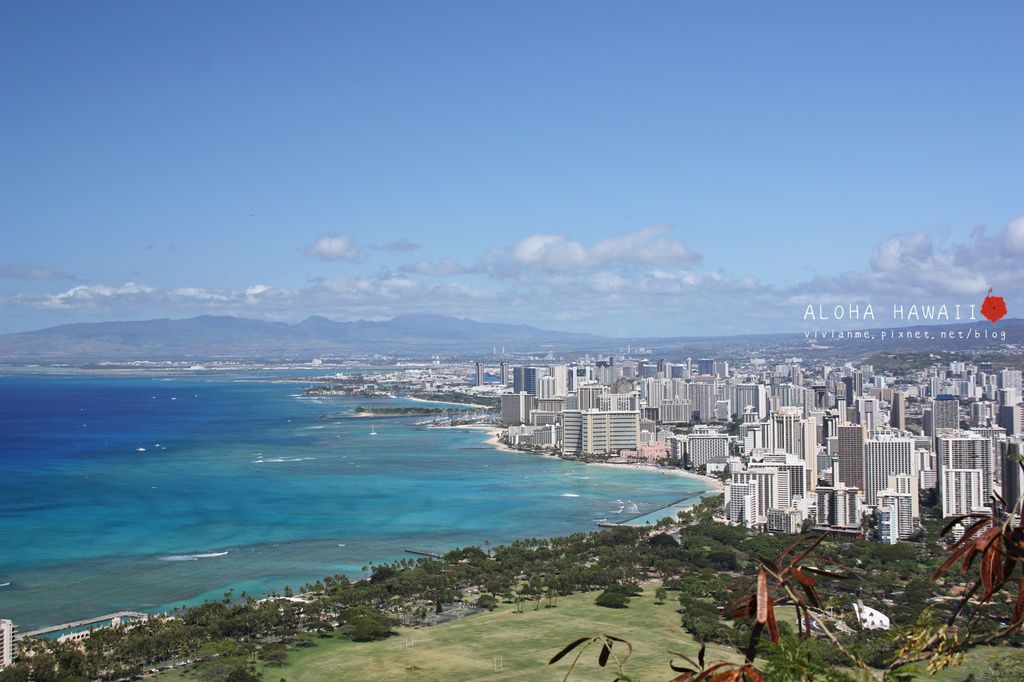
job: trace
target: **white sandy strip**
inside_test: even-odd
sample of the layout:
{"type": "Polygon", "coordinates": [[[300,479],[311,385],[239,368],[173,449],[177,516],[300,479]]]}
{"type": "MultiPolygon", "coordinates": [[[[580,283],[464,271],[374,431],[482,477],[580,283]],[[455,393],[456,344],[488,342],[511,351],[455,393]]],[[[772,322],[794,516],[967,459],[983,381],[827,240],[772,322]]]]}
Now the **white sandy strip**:
{"type": "MultiPolygon", "coordinates": [[[[624,468],[651,473],[658,473],[688,478],[697,480],[720,492],[724,492],[724,485],[719,479],[676,468],[660,468],[648,465],[632,463],[621,464],[601,462],[588,462],[587,465],[617,468],[624,468]]],[[[530,453],[510,447],[499,441],[499,436],[503,430],[499,428],[487,425],[470,424],[463,425],[440,427],[435,428],[448,428],[478,430],[486,432],[489,436],[486,442],[502,451],[536,455],[536,453],[530,453]]],[[[562,459],[556,455],[546,454],[542,456],[558,459],[562,459]]]]}
{"type": "Polygon", "coordinates": [[[453,401],[434,400],[415,397],[399,396],[403,399],[418,402],[453,406],[451,405],[456,405],[484,409],[497,409],[492,406],[479,404],[457,402],[453,401]]]}
{"type": "MultiPolygon", "coordinates": [[[[501,442],[499,437],[503,430],[493,426],[478,424],[468,424],[466,425],[447,426],[438,428],[447,428],[471,430],[482,431],[488,435],[486,443],[493,446],[500,451],[509,452],[521,452],[501,442]]],[[[531,453],[522,453],[526,455],[531,453]]]]}
{"type": "Polygon", "coordinates": [[[719,480],[715,478],[706,476],[682,469],[674,468],[660,468],[648,465],[630,463],[622,464],[599,462],[587,463],[596,466],[620,468],[625,468],[652,473],[660,473],[668,475],[680,476],[697,480],[719,491],[724,491],[724,484],[719,480]]]}

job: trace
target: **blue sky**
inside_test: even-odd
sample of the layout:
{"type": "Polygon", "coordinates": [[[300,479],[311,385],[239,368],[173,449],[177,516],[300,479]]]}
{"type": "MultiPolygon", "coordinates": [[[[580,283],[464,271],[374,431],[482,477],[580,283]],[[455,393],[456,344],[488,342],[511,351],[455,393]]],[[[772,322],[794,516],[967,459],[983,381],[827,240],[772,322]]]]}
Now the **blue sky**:
{"type": "Polygon", "coordinates": [[[198,2],[4,3],[0,10],[0,333],[69,322],[222,313],[294,322],[316,312],[340,320],[427,311],[615,335],[720,333],[798,329],[806,302],[978,302],[989,285],[1024,302],[1016,266],[1024,252],[1024,78],[1019,49],[1024,3],[923,2],[369,3],[198,2]]]}

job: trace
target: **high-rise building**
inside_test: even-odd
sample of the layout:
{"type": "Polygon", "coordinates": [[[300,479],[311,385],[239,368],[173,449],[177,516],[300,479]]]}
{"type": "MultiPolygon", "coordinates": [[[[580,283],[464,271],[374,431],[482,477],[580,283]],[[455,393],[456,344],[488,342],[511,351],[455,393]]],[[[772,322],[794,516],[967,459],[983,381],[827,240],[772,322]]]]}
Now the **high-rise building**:
{"type": "Polygon", "coordinates": [[[475,385],[479,387],[484,385],[485,379],[484,362],[475,362],[475,385]]]}
{"type": "Polygon", "coordinates": [[[610,387],[599,384],[585,384],[577,387],[576,393],[577,403],[576,405],[577,409],[585,411],[594,409],[598,409],[600,396],[610,393],[610,387]]]}
{"type": "Polygon", "coordinates": [[[1014,506],[1021,513],[1021,505],[1024,501],[1024,470],[1018,460],[1023,448],[1020,440],[1011,440],[1007,446],[1006,456],[1001,459],[1002,473],[1002,494],[1008,505],[1014,506]]]}
{"type": "Polygon", "coordinates": [[[502,395],[500,399],[500,416],[501,424],[505,426],[527,424],[530,420],[530,414],[536,404],[536,398],[524,392],[502,395]]]}
{"type": "Polygon", "coordinates": [[[732,404],[733,408],[737,414],[743,414],[747,407],[752,407],[758,418],[764,418],[768,416],[768,393],[766,385],[751,383],[740,383],[731,386],[732,404]]]}
{"type": "Polygon", "coordinates": [[[569,378],[569,368],[565,365],[552,365],[547,368],[548,376],[552,377],[554,381],[554,395],[563,396],[568,394],[570,389],[569,378]]]}
{"type": "Polygon", "coordinates": [[[1021,370],[1003,369],[999,375],[999,388],[1004,389],[1016,389],[1019,395],[1024,388],[1024,374],[1021,370]]]}
{"type": "Polygon", "coordinates": [[[887,520],[891,527],[888,534],[880,530],[880,535],[888,535],[896,539],[887,539],[892,545],[898,539],[906,539],[912,536],[916,530],[916,520],[913,513],[914,503],[914,496],[909,493],[903,493],[888,489],[882,489],[875,498],[878,509],[889,508],[896,514],[887,520]]]}
{"type": "Polygon", "coordinates": [[[557,390],[557,382],[555,378],[551,376],[544,376],[539,379],[537,385],[537,397],[540,399],[550,399],[558,395],[557,390]]]}
{"type": "Polygon", "coordinates": [[[817,503],[816,508],[817,520],[818,524],[842,528],[856,528],[860,526],[863,513],[863,506],[861,502],[860,490],[841,484],[831,486],[819,486],[816,491],[817,503]]]}
{"type": "Polygon", "coordinates": [[[949,394],[943,394],[938,396],[931,401],[932,427],[933,434],[945,429],[960,429],[959,402],[957,396],[949,394]]]}
{"type": "Polygon", "coordinates": [[[806,463],[807,480],[803,488],[812,491],[816,487],[818,478],[817,461],[817,424],[813,418],[803,418],[801,409],[793,407],[783,407],[771,414],[771,428],[769,432],[768,450],[780,450],[795,455],[806,463]]]}
{"type": "Polygon", "coordinates": [[[789,507],[794,497],[809,498],[811,491],[808,484],[807,467],[807,462],[799,456],[781,451],[771,453],[758,454],[749,462],[748,469],[753,470],[760,468],[773,468],[783,473],[789,477],[789,490],[790,500],[779,500],[780,507],[789,507]]]}
{"type": "Polygon", "coordinates": [[[940,472],[939,483],[943,517],[946,518],[978,511],[982,512],[986,509],[982,487],[982,480],[983,472],[979,469],[945,469],[940,472]]]}
{"type": "Polygon", "coordinates": [[[877,540],[882,543],[889,544],[896,544],[899,540],[899,525],[898,508],[889,500],[880,500],[875,510],[877,540]]]}
{"type": "Polygon", "coordinates": [[[509,363],[504,361],[500,363],[500,382],[503,386],[507,386],[510,382],[509,363]]]}
{"type": "Polygon", "coordinates": [[[756,506],[757,524],[766,524],[768,509],[789,507],[792,497],[789,486],[790,478],[787,472],[783,472],[773,467],[760,467],[732,473],[732,483],[745,483],[756,482],[757,501],[756,506]]]}
{"type": "Polygon", "coordinates": [[[864,452],[864,446],[866,431],[864,424],[842,424],[837,427],[837,442],[836,453],[838,472],[833,471],[833,480],[863,491],[865,487],[864,452]]]}
{"type": "Polygon", "coordinates": [[[887,488],[890,474],[902,474],[916,477],[917,471],[913,439],[907,438],[892,438],[883,437],[869,439],[864,442],[865,500],[872,504],[880,491],[887,488]]]}
{"type": "Polygon", "coordinates": [[[879,402],[877,398],[866,396],[859,396],[856,401],[858,416],[857,422],[864,425],[868,435],[874,435],[879,426],[879,402]]]}
{"type": "Polygon", "coordinates": [[[1014,436],[1020,436],[1024,435],[1024,407],[1018,403],[1011,405],[1004,405],[999,408],[998,419],[998,424],[1006,430],[1007,435],[1014,436]]]}
{"type": "Polygon", "coordinates": [[[727,520],[732,523],[745,525],[752,528],[758,523],[757,508],[758,493],[756,480],[749,480],[745,482],[733,482],[726,484],[724,506],[727,520]]]}
{"type": "Polygon", "coordinates": [[[513,393],[525,392],[536,397],[538,390],[538,383],[539,379],[547,374],[547,368],[543,367],[537,367],[526,366],[513,368],[513,393]]]}
{"type": "Polygon", "coordinates": [[[714,374],[714,360],[710,358],[702,358],[697,360],[696,366],[698,375],[713,376],[714,374]]]}
{"type": "Polygon", "coordinates": [[[0,670],[14,664],[14,640],[15,628],[12,620],[0,620],[0,670]]]}
{"type": "Polygon", "coordinates": [[[918,524],[920,518],[919,503],[919,475],[912,476],[901,474],[890,474],[887,484],[886,489],[897,493],[910,495],[912,503],[911,513],[914,524],[918,524]]]}
{"type": "Polygon", "coordinates": [[[689,434],[686,438],[686,466],[696,471],[702,471],[709,462],[725,462],[729,455],[729,436],[723,433],[711,432],[689,434]]]}
{"type": "Polygon", "coordinates": [[[943,517],[970,512],[977,508],[982,509],[987,507],[992,492],[994,460],[991,439],[974,433],[949,433],[935,437],[939,492],[943,508],[943,517]]]}
{"type": "Polygon", "coordinates": [[[902,431],[906,431],[906,393],[899,391],[894,391],[892,395],[892,399],[890,407],[890,426],[902,431]]]}
{"type": "Polygon", "coordinates": [[[634,411],[564,410],[562,414],[563,430],[563,452],[591,455],[596,454],[614,454],[626,449],[636,449],[640,439],[640,412],[634,411]]]}

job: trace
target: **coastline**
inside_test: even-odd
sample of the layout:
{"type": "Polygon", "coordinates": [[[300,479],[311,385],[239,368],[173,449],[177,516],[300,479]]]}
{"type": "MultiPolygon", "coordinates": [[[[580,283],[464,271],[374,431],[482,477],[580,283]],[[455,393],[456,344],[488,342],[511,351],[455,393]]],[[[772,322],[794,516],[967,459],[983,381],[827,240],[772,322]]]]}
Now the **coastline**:
{"type": "Polygon", "coordinates": [[[480,404],[456,402],[429,399],[407,396],[394,396],[395,399],[400,399],[432,404],[447,405],[456,405],[481,409],[497,409],[492,406],[480,404]]]}
{"type": "MultiPolygon", "coordinates": [[[[679,468],[666,468],[636,463],[582,462],[575,462],[583,465],[625,469],[683,477],[698,481],[707,485],[710,489],[720,493],[725,491],[724,483],[718,479],[679,468]]],[[[494,426],[468,424],[470,425],[443,426],[431,427],[436,428],[466,429],[486,432],[488,436],[485,442],[504,452],[526,454],[570,461],[553,454],[528,452],[511,447],[501,442],[498,438],[503,429],[494,426]]]]}
{"type": "Polygon", "coordinates": [[[709,486],[718,492],[724,492],[725,488],[723,483],[717,479],[683,469],[671,468],[664,468],[634,463],[622,463],[622,464],[603,462],[592,462],[586,464],[591,464],[596,466],[620,468],[625,468],[653,473],[661,473],[667,475],[679,476],[699,481],[709,486]]]}
{"type": "Polygon", "coordinates": [[[479,431],[483,432],[488,436],[484,442],[495,447],[498,451],[513,453],[519,453],[523,452],[502,443],[499,439],[502,430],[501,428],[488,425],[472,424],[463,424],[465,425],[443,426],[437,426],[429,428],[436,428],[457,429],[479,431]]]}

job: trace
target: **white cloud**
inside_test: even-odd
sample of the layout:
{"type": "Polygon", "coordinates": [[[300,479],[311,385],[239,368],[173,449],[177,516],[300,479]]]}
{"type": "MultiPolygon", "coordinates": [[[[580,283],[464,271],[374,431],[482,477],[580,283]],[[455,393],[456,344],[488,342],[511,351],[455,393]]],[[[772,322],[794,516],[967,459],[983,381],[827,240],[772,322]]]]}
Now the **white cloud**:
{"type": "Polygon", "coordinates": [[[360,249],[349,236],[332,234],[323,236],[305,249],[305,256],[318,257],[323,260],[340,260],[353,261],[357,260],[360,254],[360,249]]]}
{"type": "Polygon", "coordinates": [[[152,293],[154,289],[132,282],[128,282],[118,287],[114,287],[102,285],[79,285],[59,293],[42,297],[38,302],[40,307],[51,309],[57,309],[81,307],[93,307],[107,303],[115,299],[126,299],[152,293]]]}
{"type": "MultiPolygon", "coordinates": [[[[667,237],[660,237],[670,229],[659,225],[600,240],[589,246],[556,234],[536,234],[525,238],[513,246],[510,254],[513,262],[498,270],[500,275],[507,276],[514,275],[519,268],[553,272],[570,272],[613,267],[630,267],[655,264],[669,264],[681,267],[691,265],[700,260],[700,255],[690,249],[681,241],[667,237]]],[[[499,255],[493,251],[490,260],[497,260],[499,255]]]]}
{"type": "MultiPolygon", "coordinates": [[[[1018,218],[999,230],[977,229],[959,244],[940,231],[917,231],[880,240],[862,267],[843,270],[786,287],[765,286],[749,275],[695,269],[696,255],[679,242],[666,236],[664,228],[649,228],[587,244],[557,235],[531,235],[506,251],[491,250],[474,266],[465,266],[447,258],[420,261],[374,275],[347,275],[316,279],[300,290],[274,286],[267,280],[234,290],[191,286],[160,290],[130,281],[120,286],[80,285],[52,294],[23,294],[7,298],[5,305],[28,307],[57,312],[112,317],[122,312],[152,312],[152,316],[212,313],[295,321],[313,313],[340,319],[381,319],[408,312],[438,312],[492,321],[523,321],[540,326],[565,326],[560,321],[582,330],[643,335],[659,332],[699,335],[708,333],[774,331],[799,328],[806,304],[917,302],[978,302],[991,285],[1012,304],[1024,298],[1024,286],[1017,278],[1020,249],[1024,249],[1024,218],[1018,218]],[[468,279],[434,279],[477,271],[494,276],[479,287],[468,279]]],[[[840,261],[842,254],[837,252],[821,266],[840,261]]]]}
{"type": "Polygon", "coordinates": [[[224,290],[218,290],[196,287],[184,287],[171,290],[169,293],[171,297],[175,297],[187,300],[204,301],[227,301],[231,300],[231,292],[224,290]]]}
{"type": "Polygon", "coordinates": [[[432,261],[428,259],[423,259],[415,263],[411,264],[402,265],[399,270],[406,273],[419,274],[432,277],[440,277],[464,274],[473,271],[469,268],[467,268],[456,262],[447,258],[443,258],[437,261],[432,261]]]}
{"type": "Polygon", "coordinates": [[[1011,221],[1007,226],[1005,242],[1007,248],[1014,253],[1024,253],[1024,215],[1011,221]]]}

